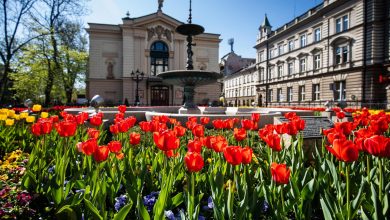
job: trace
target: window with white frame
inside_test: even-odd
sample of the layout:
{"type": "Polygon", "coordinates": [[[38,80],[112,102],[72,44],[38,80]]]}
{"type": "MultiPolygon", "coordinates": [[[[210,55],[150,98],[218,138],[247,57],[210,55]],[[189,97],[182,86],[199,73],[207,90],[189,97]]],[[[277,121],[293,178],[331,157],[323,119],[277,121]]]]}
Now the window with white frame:
{"type": "Polygon", "coordinates": [[[261,51],[259,56],[260,62],[261,62],[265,60],[264,57],[264,51],[261,51]]]}
{"type": "Polygon", "coordinates": [[[252,90],[251,94],[253,97],[256,93],[255,92],[255,87],[253,85],[251,89],[252,90]]]}
{"type": "Polygon", "coordinates": [[[288,65],[288,74],[290,77],[293,73],[294,75],[294,63],[293,62],[289,62],[288,65]]]}
{"type": "Polygon", "coordinates": [[[278,65],[277,69],[278,73],[277,71],[278,77],[279,78],[283,76],[283,65],[281,64],[282,65],[278,65]]]}
{"type": "Polygon", "coordinates": [[[306,38],[306,34],[304,34],[300,36],[300,47],[305,47],[307,44],[306,38]]]}
{"type": "Polygon", "coordinates": [[[313,84],[313,87],[312,92],[313,90],[312,99],[314,101],[319,101],[320,99],[320,84],[313,84]]]}
{"type": "Polygon", "coordinates": [[[336,27],[336,33],[340,33],[340,32],[348,30],[349,26],[349,17],[348,15],[344,15],[344,16],[337,18],[336,21],[335,25],[336,27]]]}
{"type": "Polygon", "coordinates": [[[319,54],[315,54],[314,57],[314,70],[317,70],[321,68],[321,55],[319,54]]]}
{"type": "Polygon", "coordinates": [[[316,28],[314,31],[314,42],[319,42],[321,39],[321,28],[316,28]]]}
{"type": "Polygon", "coordinates": [[[249,96],[251,96],[250,89],[250,87],[247,87],[247,91],[246,95],[249,96]]]}
{"type": "Polygon", "coordinates": [[[300,69],[300,73],[302,73],[306,71],[306,60],[307,59],[303,58],[299,60],[300,67],[299,71],[300,69]]]}
{"type": "Polygon", "coordinates": [[[303,85],[301,86],[299,86],[298,95],[298,101],[305,101],[305,86],[303,85]]]}
{"type": "Polygon", "coordinates": [[[277,91],[277,102],[281,102],[282,100],[281,101],[282,97],[282,88],[278,88],[277,91]]]}
{"type": "Polygon", "coordinates": [[[334,83],[334,98],[337,102],[338,101],[346,100],[346,81],[339,81],[334,83]]]}
{"type": "Polygon", "coordinates": [[[342,46],[337,46],[335,52],[335,60],[336,64],[340,64],[347,63],[349,60],[349,47],[346,45],[342,46]]]}
{"type": "Polygon", "coordinates": [[[287,100],[288,102],[292,102],[293,100],[293,87],[287,87],[287,100]]]}
{"type": "Polygon", "coordinates": [[[294,39],[290,40],[289,39],[288,46],[288,50],[290,51],[294,50],[294,39]]]}
{"type": "Polygon", "coordinates": [[[265,68],[260,68],[260,77],[259,81],[261,82],[265,80],[264,69],[265,68]]]}

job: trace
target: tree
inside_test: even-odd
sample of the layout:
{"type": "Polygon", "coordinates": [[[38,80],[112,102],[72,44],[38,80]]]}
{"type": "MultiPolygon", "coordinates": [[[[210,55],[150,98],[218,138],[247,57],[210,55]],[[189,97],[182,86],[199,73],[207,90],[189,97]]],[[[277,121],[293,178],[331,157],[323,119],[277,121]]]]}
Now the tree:
{"type": "Polygon", "coordinates": [[[83,2],[85,1],[79,0],[41,0],[39,7],[34,8],[33,19],[40,27],[49,33],[47,40],[50,47],[50,54],[48,54],[47,59],[48,59],[47,66],[48,73],[45,88],[45,105],[49,105],[51,98],[51,93],[54,83],[55,77],[62,74],[63,68],[61,65],[59,48],[61,45],[61,40],[58,36],[58,33],[60,33],[64,23],[69,20],[72,16],[76,17],[85,14],[83,2]]]}
{"type": "Polygon", "coordinates": [[[39,36],[24,33],[26,34],[21,34],[23,31],[22,23],[26,23],[28,22],[23,22],[28,16],[31,10],[36,2],[36,0],[0,0],[0,36],[0,52],[1,64],[3,67],[0,73],[0,103],[5,103],[6,99],[8,99],[7,95],[8,91],[9,83],[9,75],[12,71],[11,66],[16,54],[31,41],[39,36]]]}

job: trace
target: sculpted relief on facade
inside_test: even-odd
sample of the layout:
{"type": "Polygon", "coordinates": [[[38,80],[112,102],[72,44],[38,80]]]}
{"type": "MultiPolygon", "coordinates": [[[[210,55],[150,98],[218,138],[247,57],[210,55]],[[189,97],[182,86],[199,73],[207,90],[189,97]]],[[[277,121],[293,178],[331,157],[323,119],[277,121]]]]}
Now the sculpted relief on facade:
{"type": "Polygon", "coordinates": [[[150,41],[153,37],[157,37],[160,41],[164,36],[169,42],[172,42],[172,31],[169,29],[162,27],[164,26],[158,25],[157,26],[148,28],[147,30],[148,34],[148,41],[150,41]]]}

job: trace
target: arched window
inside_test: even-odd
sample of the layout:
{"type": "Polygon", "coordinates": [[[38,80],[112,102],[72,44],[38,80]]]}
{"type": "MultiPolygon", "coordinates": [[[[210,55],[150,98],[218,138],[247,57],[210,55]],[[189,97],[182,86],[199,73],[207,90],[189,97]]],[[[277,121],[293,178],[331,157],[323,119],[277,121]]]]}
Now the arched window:
{"type": "Polygon", "coordinates": [[[152,44],[150,49],[151,65],[151,76],[155,76],[162,72],[167,71],[168,71],[168,67],[169,53],[168,47],[164,42],[160,41],[157,41],[152,44]]]}

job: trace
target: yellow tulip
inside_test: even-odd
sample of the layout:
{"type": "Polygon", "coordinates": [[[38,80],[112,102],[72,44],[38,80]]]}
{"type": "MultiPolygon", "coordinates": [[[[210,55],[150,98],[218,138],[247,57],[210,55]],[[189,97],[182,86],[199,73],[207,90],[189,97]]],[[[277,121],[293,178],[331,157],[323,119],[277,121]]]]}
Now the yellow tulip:
{"type": "Polygon", "coordinates": [[[41,116],[39,117],[44,118],[48,118],[49,115],[48,112],[41,112],[41,116]]]}
{"type": "Polygon", "coordinates": [[[35,104],[34,106],[33,104],[32,111],[37,112],[41,111],[42,107],[41,105],[37,104],[35,104]]]}
{"type": "Polygon", "coordinates": [[[7,115],[5,114],[0,114],[0,121],[3,121],[7,119],[7,115]]]}
{"type": "Polygon", "coordinates": [[[20,120],[20,115],[18,114],[16,114],[12,117],[16,120],[20,120]]]}
{"type": "Polygon", "coordinates": [[[5,121],[5,125],[8,126],[13,126],[14,124],[14,119],[6,119],[5,121]]]}
{"type": "Polygon", "coordinates": [[[15,114],[15,111],[13,110],[9,110],[7,115],[8,115],[9,118],[13,118],[15,114]]]}
{"type": "Polygon", "coordinates": [[[22,119],[27,118],[29,114],[27,113],[29,112],[24,112],[20,113],[20,119],[22,119]]]}
{"type": "Polygon", "coordinates": [[[3,109],[0,109],[0,114],[8,114],[8,112],[9,110],[5,108],[1,108],[3,109]]]}
{"type": "Polygon", "coordinates": [[[31,123],[33,123],[35,120],[35,116],[27,116],[26,118],[26,122],[31,123]]]}

